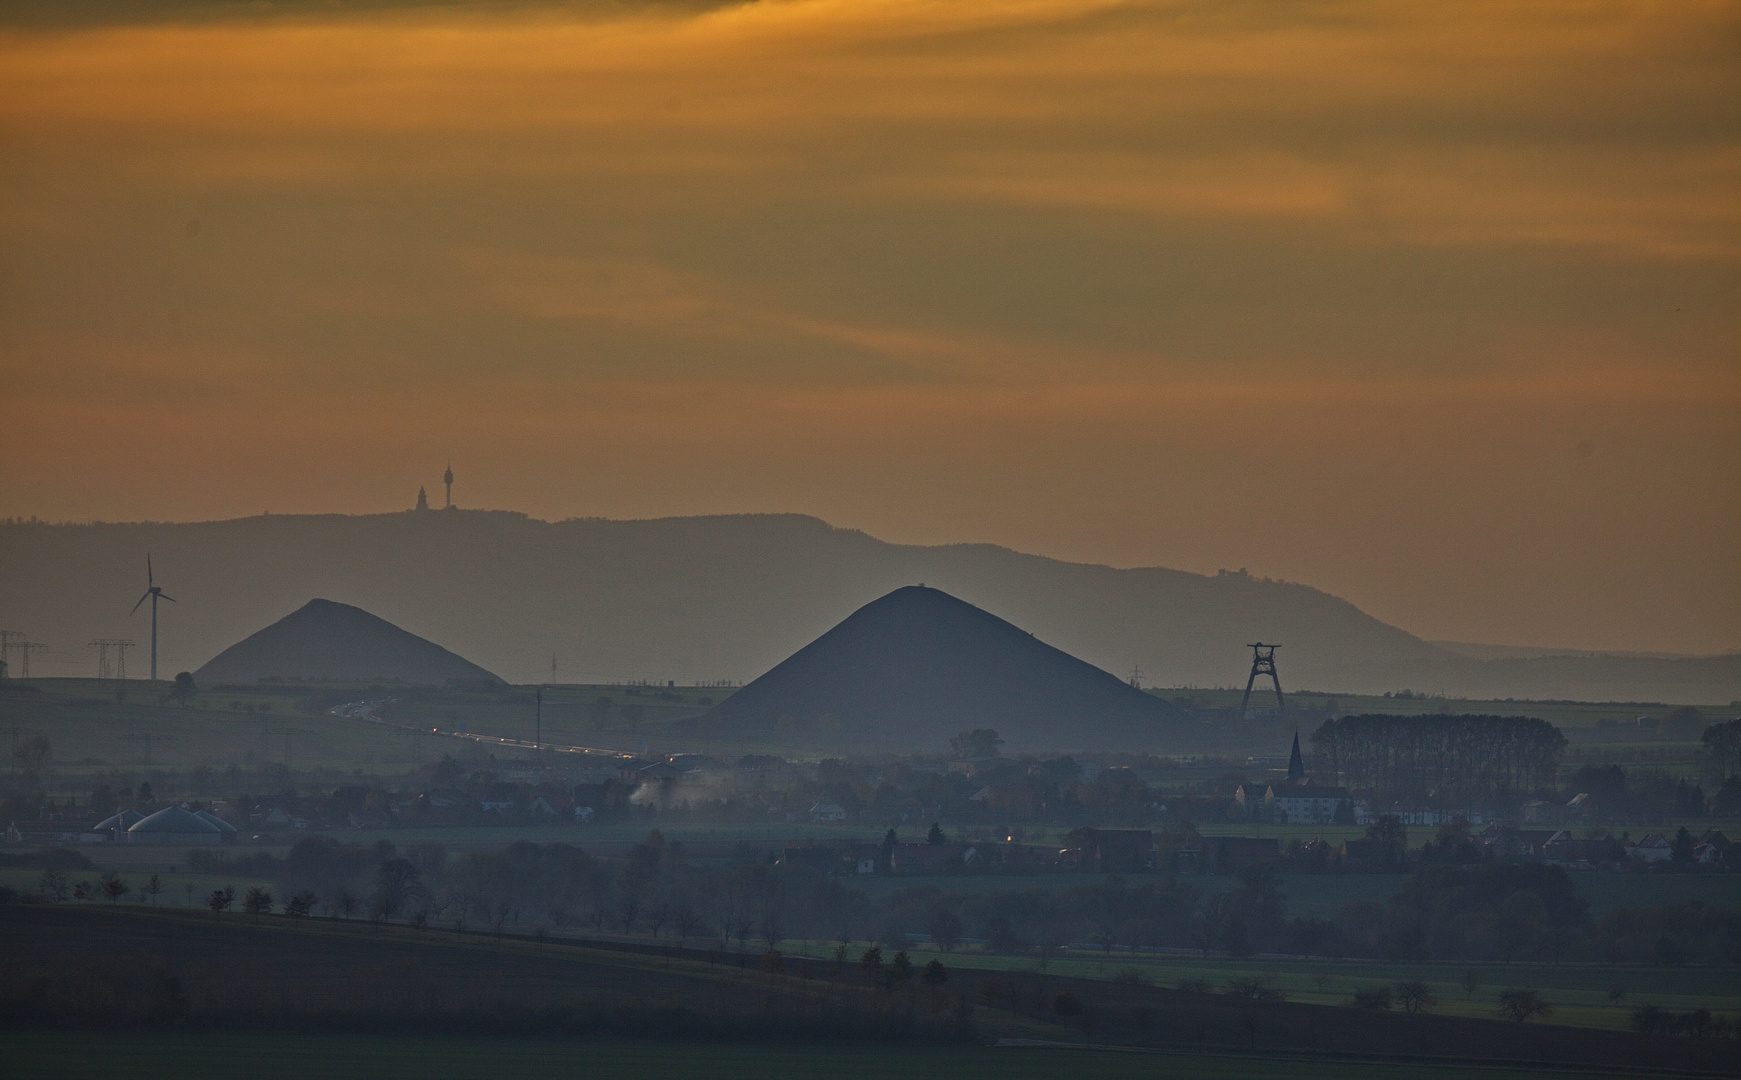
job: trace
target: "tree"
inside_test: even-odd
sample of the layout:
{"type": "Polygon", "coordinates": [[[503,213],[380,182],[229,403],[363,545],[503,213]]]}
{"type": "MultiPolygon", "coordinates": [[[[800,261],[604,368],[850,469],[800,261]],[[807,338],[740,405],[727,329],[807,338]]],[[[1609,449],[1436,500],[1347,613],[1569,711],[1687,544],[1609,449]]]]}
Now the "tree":
{"type": "Polygon", "coordinates": [[[315,901],[315,893],[306,890],[292,895],[285,905],[285,914],[294,917],[307,917],[315,901]]]}
{"type": "Polygon", "coordinates": [[[377,869],[375,887],[371,895],[371,914],[381,919],[390,919],[403,909],[408,902],[422,896],[424,892],[417,867],[405,858],[390,858],[381,863],[377,869]]]}
{"type": "Polygon", "coordinates": [[[44,870],[38,878],[38,889],[42,896],[54,902],[62,902],[66,900],[69,894],[70,886],[65,874],[55,870],[44,870]]]}
{"type": "Polygon", "coordinates": [[[1429,1011],[1438,1004],[1438,999],[1429,984],[1420,980],[1404,980],[1395,984],[1396,999],[1402,1006],[1405,1012],[1412,1014],[1429,1011]]]}
{"type": "Polygon", "coordinates": [[[928,929],[932,942],[942,951],[946,953],[951,952],[961,939],[963,928],[961,918],[950,908],[945,906],[939,908],[930,922],[928,929]]]}
{"type": "Polygon", "coordinates": [[[938,988],[948,981],[948,972],[944,965],[937,959],[932,959],[926,964],[921,978],[929,987],[938,988]]]}
{"type": "Polygon", "coordinates": [[[1381,815],[1366,831],[1366,838],[1376,842],[1384,852],[1381,857],[1388,865],[1400,862],[1406,853],[1407,843],[1407,830],[1399,818],[1393,815],[1381,815]]]}
{"type": "Polygon", "coordinates": [[[931,845],[942,845],[947,842],[947,838],[939,823],[934,823],[931,827],[927,835],[927,843],[931,845]]]}
{"type": "Polygon", "coordinates": [[[897,951],[891,963],[889,974],[892,982],[905,982],[911,978],[912,964],[908,953],[904,951],[897,951]]]}
{"type": "Polygon", "coordinates": [[[858,961],[860,972],[868,976],[873,976],[880,972],[882,967],[882,952],[879,946],[872,945],[863,951],[858,961]]]}
{"type": "Polygon", "coordinates": [[[101,880],[101,890],[111,903],[118,901],[121,897],[129,891],[129,887],[113,870],[104,874],[101,880]]]}
{"type": "Polygon", "coordinates": [[[1480,977],[1477,971],[1472,968],[1465,971],[1459,982],[1460,987],[1465,991],[1466,1001],[1471,1001],[1474,993],[1480,989],[1480,977]]]}
{"type": "Polygon", "coordinates": [[[1741,718],[1708,726],[1700,739],[1705,751],[1713,763],[1719,777],[1728,777],[1741,767],[1741,718]]]}
{"type": "Polygon", "coordinates": [[[1500,994],[1498,1001],[1498,1009],[1501,1015],[1521,1024],[1535,1017],[1545,1017],[1552,1014],[1552,1006],[1541,998],[1537,991],[1530,989],[1514,989],[1506,990],[1500,994]]]}
{"type": "Polygon", "coordinates": [[[207,906],[213,913],[215,917],[230,907],[234,899],[235,891],[233,887],[213,890],[207,899],[207,906]]]}
{"type": "Polygon", "coordinates": [[[1693,852],[1696,842],[1688,830],[1683,826],[1677,830],[1671,846],[1672,860],[1677,863],[1686,864],[1691,863],[1693,859],[1693,852]]]}
{"type": "Polygon", "coordinates": [[[169,699],[180,703],[183,707],[187,707],[197,692],[197,688],[193,675],[189,672],[184,671],[175,675],[173,685],[168,694],[169,699]]]}
{"type": "Polygon", "coordinates": [[[52,744],[46,736],[38,734],[24,737],[17,742],[13,752],[14,758],[21,770],[28,776],[38,776],[52,756],[52,744]]]}
{"type": "Polygon", "coordinates": [[[153,874],[141,888],[141,892],[150,897],[150,903],[155,906],[157,896],[165,891],[166,887],[159,874],[153,874]]]}
{"type": "Polygon", "coordinates": [[[273,899],[270,893],[262,887],[256,886],[249,888],[244,898],[244,909],[245,913],[252,915],[257,925],[260,914],[270,913],[273,905],[273,899]]]}
{"type": "Polygon", "coordinates": [[[1004,741],[995,729],[981,728],[960,733],[950,739],[951,746],[957,756],[966,759],[995,757],[1004,741]]]}

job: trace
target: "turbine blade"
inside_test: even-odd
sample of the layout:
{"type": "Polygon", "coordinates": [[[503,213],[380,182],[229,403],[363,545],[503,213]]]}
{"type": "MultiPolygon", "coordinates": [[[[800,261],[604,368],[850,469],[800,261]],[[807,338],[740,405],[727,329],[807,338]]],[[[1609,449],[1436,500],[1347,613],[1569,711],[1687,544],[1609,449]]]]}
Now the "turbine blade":
{"type": "Polygon", "coordinates": [[[163,599],[172,602],[176,602],[173,598],[159,591],[158,595],[163,599]]]}
{"type": "Polygon", "coordinates": [[[148,587],[154,584],[152,567],[151,558],[148,552],[148,587]]]}
{"type": "Polygon", "coordinates": [[[134,608],[130,611],[130,615],[137,612],[138,608],[150,597],[151,593],[147,591],[136,604],[134,608]]]}

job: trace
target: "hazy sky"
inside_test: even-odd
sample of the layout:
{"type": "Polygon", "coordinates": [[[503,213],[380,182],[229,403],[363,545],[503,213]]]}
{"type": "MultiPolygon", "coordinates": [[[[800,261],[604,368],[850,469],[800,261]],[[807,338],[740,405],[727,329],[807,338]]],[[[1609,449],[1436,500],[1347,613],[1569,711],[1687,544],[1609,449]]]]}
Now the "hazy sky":
{"type": "Polygon", "coordinates": [[[800,510],[898,542],[990,541],[1062,558],[1209,571],[1236,567],[1320,586],[1420,635],[1503,643],[1707,652],[1741,647],[1741,3],[985,0],[771,0],[745,5],[393,6],[164,4],[159,15],[93,0],[47,25],[31,4],[0,3],[0,234],[0,516],[186,520],[256,513],[401,510],[453,460],[459,501],[552,518],[800,510]]]}

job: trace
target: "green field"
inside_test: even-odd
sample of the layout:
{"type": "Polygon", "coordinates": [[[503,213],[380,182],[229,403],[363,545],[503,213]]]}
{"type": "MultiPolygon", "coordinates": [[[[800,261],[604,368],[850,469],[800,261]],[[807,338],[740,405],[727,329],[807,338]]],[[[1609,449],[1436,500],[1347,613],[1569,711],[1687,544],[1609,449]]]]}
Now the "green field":
{"type": "Polygon", "coordinates": [[[319,1077],[334,1080],[470,1080],[474,1078],[637,1080],[673,1076],[707,1077],[711,1080],[805,1080],[970,1080],[982,1076],[1005,1080],[1124,1080],[1162,1075],[1179,1080],[1257,1080],[1283,1075],[1300,1080],[1387,1080],[1404,1074],[1424,1080],[1555,1080],[1591,1074],[1564,1070],[1313,1059],[1296,1056],[1155,1052],[1133,1053],[1054,1048],[819,1046],[258,1035],[1,1031],[0,1078],[101,1076],[109,1080],[235,1080],[239,1077],[319,1077]]]}

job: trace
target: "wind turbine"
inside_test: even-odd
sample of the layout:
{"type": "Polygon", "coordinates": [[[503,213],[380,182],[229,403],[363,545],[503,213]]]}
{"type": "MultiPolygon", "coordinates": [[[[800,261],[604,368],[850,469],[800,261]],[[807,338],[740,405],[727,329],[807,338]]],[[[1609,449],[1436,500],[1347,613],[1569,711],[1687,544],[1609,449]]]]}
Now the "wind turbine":
{"type": "Polygon", "coordinates": [[[155,586],[150,557],[148,553],[148,589],[136,604],[130,615],[136,612],[148,598],[151,602],[151,644],[150,677],[152,681],[157,681],[157,608],[159,599],[175,602],[174,598],[167,596],[160,587],[155,586]]]}

